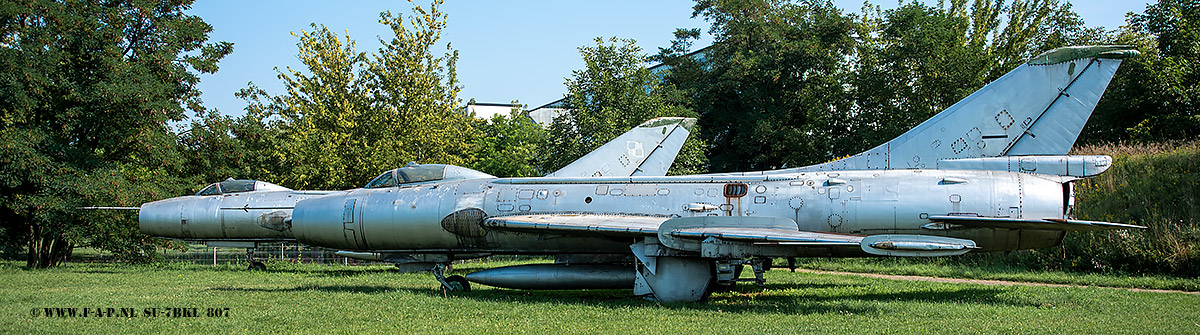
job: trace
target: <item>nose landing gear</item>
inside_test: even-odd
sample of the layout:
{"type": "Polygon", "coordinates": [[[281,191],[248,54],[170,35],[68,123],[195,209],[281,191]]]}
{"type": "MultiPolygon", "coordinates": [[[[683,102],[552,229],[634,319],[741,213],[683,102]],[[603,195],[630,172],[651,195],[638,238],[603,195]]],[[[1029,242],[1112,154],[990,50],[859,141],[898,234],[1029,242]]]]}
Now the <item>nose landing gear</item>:
{"type": "Polygon", "coordinates": [[[462,275],[454,275],[447,277],[444,276],[444,272],[449,268],[446,264],[438,263],[434,267],[432,271],[437,281],[441,283],[443,292],[466,292],[470,291],[470,284],[462,275]]]}

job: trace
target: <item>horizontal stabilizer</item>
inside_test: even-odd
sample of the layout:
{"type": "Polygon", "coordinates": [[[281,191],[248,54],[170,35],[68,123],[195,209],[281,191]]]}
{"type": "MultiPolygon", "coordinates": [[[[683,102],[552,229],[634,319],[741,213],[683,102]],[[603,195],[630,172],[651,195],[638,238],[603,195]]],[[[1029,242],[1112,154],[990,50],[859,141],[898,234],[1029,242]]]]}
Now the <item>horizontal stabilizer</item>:
{"type": "Polygon", "coordinates": [[[1142,226],[1118,223],[1095,221],[1056,219],[1022,219],[986,217],[952,216],[930,216],[929,220],[935,222],[961,226],[971,228],[997,228],[1020,229],[1052,230],[1059,231],[1089,231],[1123,229],[1146,229],[1142,226]]]}

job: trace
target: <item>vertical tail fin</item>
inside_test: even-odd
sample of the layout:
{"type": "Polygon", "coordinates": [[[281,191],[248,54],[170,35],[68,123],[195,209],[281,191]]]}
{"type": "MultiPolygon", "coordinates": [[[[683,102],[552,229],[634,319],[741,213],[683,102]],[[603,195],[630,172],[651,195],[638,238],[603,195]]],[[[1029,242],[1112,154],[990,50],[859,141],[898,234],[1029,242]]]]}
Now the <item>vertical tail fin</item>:
{"type": "Polygon", "coordinates": [[[935,168],[939,160],[1031,155],[1067,155],[1122,60],[1139,54],[1130,46],[1077,46],[1054,49],[1037,56],[895,139],[862,153],[835,161],[796,169],[803,171],[858,169],[890,169],[935,168]]]}
{"type": "Polygon", "coordinates": [[[600,147],[559,170],[547,175],[547,177],[639,176],[664,176],[672,164],[696,122],[695,118],[665,117],[649,120],[608,142],[600,147]]]}

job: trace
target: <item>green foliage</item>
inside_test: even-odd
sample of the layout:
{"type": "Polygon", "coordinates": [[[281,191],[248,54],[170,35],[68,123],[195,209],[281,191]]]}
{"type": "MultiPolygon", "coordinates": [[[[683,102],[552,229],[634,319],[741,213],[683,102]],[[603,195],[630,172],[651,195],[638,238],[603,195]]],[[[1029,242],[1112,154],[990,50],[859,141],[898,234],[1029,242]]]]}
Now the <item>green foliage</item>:
{"type": "MultiPolygon", "coordinates": [[[[575,70],[566,83],[568,91],[565,96],[564,113],[554,119],[548,133],[548,143],[541,166],[543,171],[550,172],[557,170],[634,127],[652,118],[674,116],[695,116],[691,112],[671,103],[668,96],[669,88],[660,86],[658,77],[645,66],[647,57],[633,39],[618,39],[614,37],[607,40],[596,38],[596,46],[579,48],[585,64],[585,69],[575,70]]],[[[687,140],[670,173],[688,173],[702,170],[705,163],[703,152],[703,143],[694,136],[687,140]]]]}
{"type": "Polygon", "coordinates": [[[128,214],[81,212],[75,207],[97,205],[130,206],[176,193],[188,184],[182,170],[174,136],[165,123],[182,119],[187,109],[203,111],[196,86],[198,74],[217,71],[217,61],[233,50],[230,43],[205,44],[210,27],[199,18],[185,14],[192,1],[117,1],[104,4],[84,1],[9,1],[0,7],[0,225],[4,232],[3,247],[9,257],[24,244],[30,267],[52,267],[67,256],[75,245],[85,243],[124,252],[125,257],[144,257],[148,246],[128,214]]]}
{"type": "Polygon", "coordinates": [[[1081,141],[1092,143],[1107,141],[1125,141],[1156,142],[1200,138],[1200,73],[1195,66],[1200,60],[1200,4],[1194,1],[1164,0],[1148,5],[1143,13],[1130,15],[1127,25],[1114,36],[1117,43],[1138,45],[1143,54],[1124,63],[1110,84],[1109,91],[1096,109],[1092,120],[1087,127],[1081,141]]]}
{"type": "Polygon", "coordinates": [[[1200,202],[1200,148],[1194,144],[1178,148],[1137,155],[1116,155],[1113,167],[1108,171],[1094,178],[1077,182],[1076,215],[1082,219],[1125,222],[1149,227],[1144,230],[1068,234],[1063,246],[1039,252],[1039,260],[1048,267],[1076,270],[1161,274],[1192,277],[1200,276],[1200,202]]]}
{"type": "Polygon", "coordinates": [[[277,177],[276,181],[288,187],[307,189],[341,189],[358,187],[382,171],[401,166],[410,161],[464,165],[472,161],[471,146],[475,132],[471,118],[457,109],[459,88],[454,70],[458,54],[452,50],[438,57],[433,54],[445,25],[445,15],[438,9],[442,2],[436,1],[427,10],[416,5],[409,19],[387,12],[381,14],[380,23],[392,28],[394,36],[372,55],[355,50],[355,42],[347,36],[344,40],[323,26],[313,25],[313,31],[303,31],[298,34],[299,57],[306,71],[290,69],[279,73],[287,92],[274,97],[253,85],[238,93],[249,102],[248,115],[239,122],[249,129],[266,129],[268,135],[278,138],[257,140],[255,148],[263,163],[278,164],[265,175],[277,177]]]}
{"type": "Polygon", "coordinates": [[[1071,9],[1070,4],[1056,1],[977,1],[956,0],[933,7],[914,2],[886,11],[880,11],[878,7],[866,6],[859,24],[856,64],[857,69],[850,82],[855,102],[848,127],[851,131],[842,133],[832,152],[843,154],[857,153],[890,140],[948,107],[1041,52],[1062,46],[1093,44],[1102,36],[1100,29],[1083,27],[1083,23],[1071,9]]]}
{"type": "Polygon", "coordinates": [[[1053,1],[954,0],[931,7],[914,1],[883,12],[877,6],[865,5],[861,16],[844,15],[828,1],[815,0],[798,2],[737,0],[699,0],[693,14],[711,21],[715,43],[698,55],[687,53],[690,41],[700,36],[697,30],[677,30],[675,42],[656,57],[674,68],[666,81],[683,91],[683,103],[700,114],[713,171],[738,171],[808,165],[869,149],[901,134],[1042,51],[1065,45],[1094,43],[1103,36],[1101,29],[1085,28],[1068,3],[1053,1]]]}
{"type": "Polygon", "coordinates": [[[190,123],[189,127],[181,133],[178,140],[182,148],[182,159],[187,162],[183,175],[190,176],[194,181],[195,187],[232,177],[245,179],[268,180],[275,180],[272,169],[280,164],[274,156],[260,154],[278,145],[278,129],[264,127],[262,123],[251,117],[234,118],[216,112],[198,113],[190,123]]]}
{"type": "Polygon", "coordinates": [[[484,122],[478,122],[477,126],[482,134],[475,139],[473,156],[479,158],[471,167],[477,170],[499,177],[529,177],[540,176],[546,174],[537,167],[540,160],[539,152],[545,143],[547,130],[536,123],[518,108],[514,108],[510,115],[495,114],[491,119],[484,122]]]}
{"type": "Polygon", "coordinates": [[[698,112],[701,138],[709,142],[710,169],[714,172],[770,169],[791,166],[830,155],[830,138],[841,129],[836,125],[850,106],[848,94],[843,85],[849,69],[846,55],[852,53],[854,24],[827,1],[805,1],[798,4],[780,1],[756,1],[725,0],[721,1],[697,1],[694,14],[714,23],[710,31],[716,41],[698,57],[682,52],[687,40],[699,36],[696,31],[678,31],[675,46],[660,53],[659,58],[674,68],[666,77],[667,84],[681,90],[688,107],[698,112]]]}

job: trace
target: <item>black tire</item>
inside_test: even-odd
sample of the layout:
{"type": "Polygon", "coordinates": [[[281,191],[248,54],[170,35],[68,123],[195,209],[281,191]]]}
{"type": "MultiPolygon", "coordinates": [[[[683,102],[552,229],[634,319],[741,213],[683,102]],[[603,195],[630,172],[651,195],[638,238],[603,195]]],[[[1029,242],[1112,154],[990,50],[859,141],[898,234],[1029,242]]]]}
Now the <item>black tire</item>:
{"type": "Polygon", "coordinates": [[[449,286],[445,284],[443,285],[443,289],[447,291],[456,292],[470,292],[470,284],[463,276],[459,275],[454,275],[446,278],[446,282],[449,286]]]}
{"type": "Polygon", "coordinates": [[[248,268],[249,270],[258,271],[262,271],[266,270],[266,267],[264,263],[256,261],[251,261],[248,268]]]}

